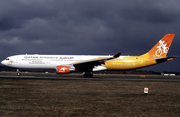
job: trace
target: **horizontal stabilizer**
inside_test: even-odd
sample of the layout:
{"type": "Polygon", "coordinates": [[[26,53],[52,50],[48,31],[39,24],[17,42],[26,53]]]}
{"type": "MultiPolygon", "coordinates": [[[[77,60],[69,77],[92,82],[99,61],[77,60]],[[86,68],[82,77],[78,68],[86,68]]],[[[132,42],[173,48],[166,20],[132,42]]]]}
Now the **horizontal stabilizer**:
{"type": "Polygon", "coordinates": [[[157,58],[154,60],[158,63],[161,63],[167,61],[174,59],[172,58],[177,58],[179,56],[172,56],[170,57],[161,58],[157,58]]]}

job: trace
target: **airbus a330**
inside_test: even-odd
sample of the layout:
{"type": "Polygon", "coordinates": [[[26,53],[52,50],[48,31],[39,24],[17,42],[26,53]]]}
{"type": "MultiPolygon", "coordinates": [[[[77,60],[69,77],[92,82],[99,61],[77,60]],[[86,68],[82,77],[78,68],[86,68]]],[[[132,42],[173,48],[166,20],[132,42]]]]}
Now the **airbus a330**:
{"type": "MultiPolygon", "coordinates": [[[[21,69],[55,69],[57,74],[65,74],[73,72],[84,72],[84,77],[93,77],[92,71],[111,70],[129,70],[141,68],[154,65],[160,63],[172,60],[175,57],[170,57],[166,56],[167,54],[175,34],[166,34],[150,51],[142,55],[138,56],[120,56],[120,53],[115,54],[117,55],[111,56],[85,55],[41,55],[33,54],[29,55],[29,54],[20,55],[16,55],[8,57],[4,60],[1,63],[6,66],[21,69]]],[[[17,75],[20,75],[19,71],[17,75]]]]}

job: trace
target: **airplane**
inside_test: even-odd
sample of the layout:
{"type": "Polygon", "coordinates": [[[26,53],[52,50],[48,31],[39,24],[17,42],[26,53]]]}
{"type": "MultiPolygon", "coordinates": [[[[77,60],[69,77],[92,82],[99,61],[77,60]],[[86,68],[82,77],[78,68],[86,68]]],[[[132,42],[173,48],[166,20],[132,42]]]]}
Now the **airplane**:
{"type": "MultiPolygon", "coordinates": [[[[121,53],[118,53],[113,56],[87,55],[44,55],[32,54],[16,55],[8,57],[0,63],[6,66],[21,69],[55,69],[57,74],[65,74],[73,72],[84,72],[84,77],[93,77],[93,71],[110,70],[130,70],[134,69],[143,68],[149,66],[172,60],[172,59],[176,57],[172,56],[170,57],[166,56],[167,54],[175,34],[166,34],[151,50],[144,54],[139,56],[120,56],[121,53]]],[[[21,75],[19,71],[18,71],[17,75],[21,75]]]]}

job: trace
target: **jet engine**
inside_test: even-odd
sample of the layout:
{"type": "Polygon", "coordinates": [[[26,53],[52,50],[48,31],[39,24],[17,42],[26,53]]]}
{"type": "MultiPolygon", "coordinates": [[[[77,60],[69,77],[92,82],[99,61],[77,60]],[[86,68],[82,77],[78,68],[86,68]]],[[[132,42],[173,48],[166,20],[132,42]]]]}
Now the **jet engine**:
{"type": "Polygon", "coordinates": [[[57,66],[56,69],[57,74],[66,74],[71,72],[74,71],[74,67],[66,66],[57,66]]]}

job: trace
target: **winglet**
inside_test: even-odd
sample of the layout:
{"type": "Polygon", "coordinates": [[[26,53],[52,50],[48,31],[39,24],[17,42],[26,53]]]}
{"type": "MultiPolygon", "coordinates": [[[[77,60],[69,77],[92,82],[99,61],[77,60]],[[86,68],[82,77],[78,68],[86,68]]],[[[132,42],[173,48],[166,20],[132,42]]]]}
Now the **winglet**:
{"type": "Polygon", "coordinates": [[[121,54],[122,53],[117,53],[117,54],[112,57],[114,58],[118,58],[121,54]]]}

